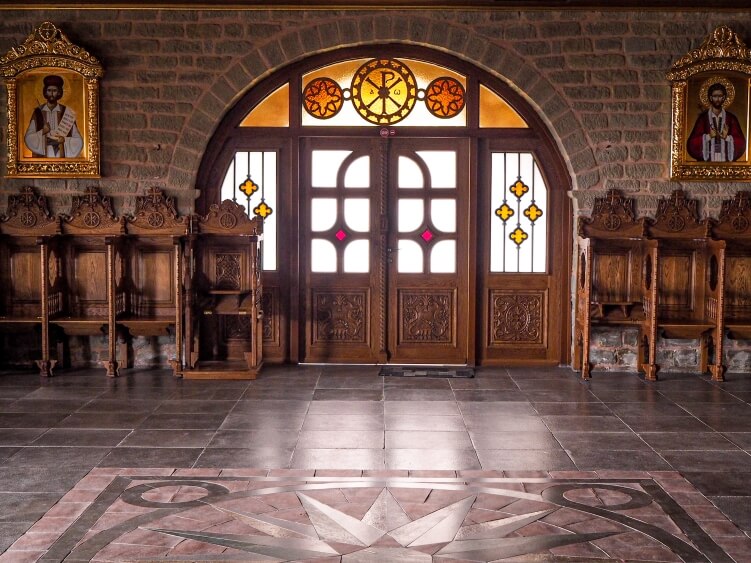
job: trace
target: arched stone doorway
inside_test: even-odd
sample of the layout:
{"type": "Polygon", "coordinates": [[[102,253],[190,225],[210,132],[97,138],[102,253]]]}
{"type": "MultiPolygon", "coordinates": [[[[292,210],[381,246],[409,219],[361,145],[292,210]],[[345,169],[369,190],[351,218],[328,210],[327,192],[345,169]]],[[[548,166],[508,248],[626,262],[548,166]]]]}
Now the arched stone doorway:
{"type": "Polygon", "coordinates": [[[280,70],[249,91],[224,118],[209,143],[199,170],[198,185],[203,187],[196,211],[203,213],[226,196],[246,205],[249,213],[267,213],[264,283],[264,355],[267,361],[311,362],[554,365],[568,362],[570,331],[569,281],[571,228],[570,181],[563,160],[541,119],[524,99],[499,79],[455,57],[421,47],[406,45],[372,45],[335,51],[311,57],[280,70]],[[401,91],[387,87],[409,79],[410,71],[415,80],[414,99],[404,101],[401,91]],[[460,109],[451,115],[435,115],[452,111],[445,95],[461,93],[460,109]],[[311,99],[333,104],[330,110],[309,103],[311,99]],[[358,93],[356,73],[365,77],[358,93]]]}

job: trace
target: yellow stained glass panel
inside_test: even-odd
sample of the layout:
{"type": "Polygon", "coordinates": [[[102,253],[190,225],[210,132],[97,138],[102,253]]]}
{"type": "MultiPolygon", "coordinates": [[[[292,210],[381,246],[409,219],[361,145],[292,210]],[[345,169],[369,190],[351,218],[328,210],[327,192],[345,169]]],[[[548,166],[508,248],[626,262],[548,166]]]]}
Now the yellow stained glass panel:
{"type": "Polygon", "coordinates": [[[480,110],[479,115],[480,127],[485,128],[528,128],[527,124],[522,118],[514,109],[510,107],[506,101],[486,87],[481,85],[480,88],[480,110]]]}
{"type": "Polygon", "coordinates": [[[268,96],[249,112],[240,124],[241,127],[289,127],[289,83],[286,83],[268,96]]]}

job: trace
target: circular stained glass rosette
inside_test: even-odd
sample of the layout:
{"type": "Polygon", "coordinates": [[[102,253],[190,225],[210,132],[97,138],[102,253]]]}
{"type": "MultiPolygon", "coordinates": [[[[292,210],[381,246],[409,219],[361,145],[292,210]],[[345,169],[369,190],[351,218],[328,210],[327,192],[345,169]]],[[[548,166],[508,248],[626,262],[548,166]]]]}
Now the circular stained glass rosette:
{"type": "Polygon", "coordinates": [[[431,82],[426,89],[425,94],[425,103],[428,110],[433,116],[444,119],[448,119],[454,117],[460,113],[465,105],[465,90],[461,83],[454,78],[446,77],[439,77],[431,82]]]}
{"type": "Polygon", "coordinates": [[[323,77],[314,79],[307,84],[303,91],[303,105],[306,112],[315,118],[320,119],[328,119],[334,117],[342,108],[344,97],[342,89],[333,79],[323,77]]]}
{"type": "Polygon", "coordinates": [[[397,123],[407,117],[414,107],[417,96],[417,89],[415,76],[409,68],[401,62],[395,59],[374,59],[365,63],[356,71],[351,84],[352,100],[358,114],[370,123],[381,125],[388,125],[397,123]]]}

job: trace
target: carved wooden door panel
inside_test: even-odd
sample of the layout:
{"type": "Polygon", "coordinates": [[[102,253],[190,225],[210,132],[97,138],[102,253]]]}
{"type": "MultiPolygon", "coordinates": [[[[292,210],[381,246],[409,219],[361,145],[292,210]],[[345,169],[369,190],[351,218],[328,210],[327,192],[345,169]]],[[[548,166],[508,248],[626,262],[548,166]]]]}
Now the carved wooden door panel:
{"type": "Polygon", "coordinates": [[[302,309],[305,313],[304,358],[305,362],[428,363],[466,363],[468,331],[468,142],[460,139],[311,139],[305,142],[301,165],[301,265],[305,273],[302,309]]]}

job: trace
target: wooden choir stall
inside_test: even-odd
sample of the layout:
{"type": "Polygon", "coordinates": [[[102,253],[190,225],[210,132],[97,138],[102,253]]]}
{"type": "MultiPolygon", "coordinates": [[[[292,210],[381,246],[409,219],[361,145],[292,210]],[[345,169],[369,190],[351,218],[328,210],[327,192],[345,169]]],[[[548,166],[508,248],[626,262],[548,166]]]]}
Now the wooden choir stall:
{"type": "Polygon", "coordinates": [[[54,367],[71,367],[72,337],[98,337],[106,340],[107,350],[97,359],[109,376],[118,376],[121,368],[134,367],[134,342],[137,337],[169,337],[170,364],[176,377],[254,379],[262,364],[261,337],[261,292],[260,247],[262,219],[249,219],[243,207],[230,201],[212,207],[207,217],[179,216],[174,199],[156,187],[137,197],[133,215],[117,217],[110,199],[91,186],[83,195],[72,196],[72,206],[67,214],[51,215],[45,198],[26,186],[18,195],[9,195],[6,216],[0,216],[0,317],[0,358],[24,362],[30,358],[19,357],[19,349],[33,355],[42,376],[52,376],[54,367]]]}

